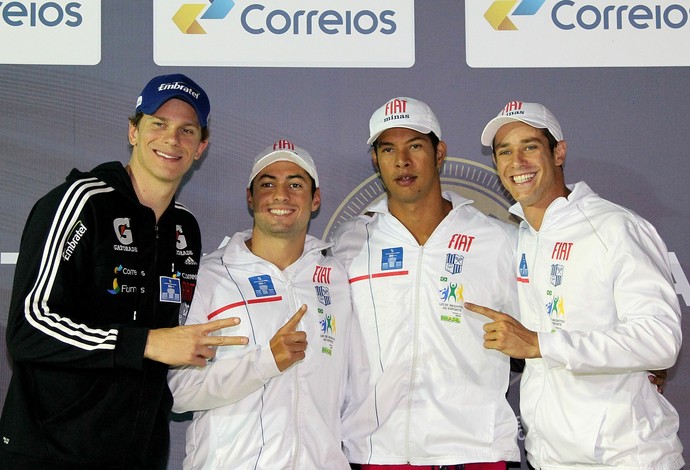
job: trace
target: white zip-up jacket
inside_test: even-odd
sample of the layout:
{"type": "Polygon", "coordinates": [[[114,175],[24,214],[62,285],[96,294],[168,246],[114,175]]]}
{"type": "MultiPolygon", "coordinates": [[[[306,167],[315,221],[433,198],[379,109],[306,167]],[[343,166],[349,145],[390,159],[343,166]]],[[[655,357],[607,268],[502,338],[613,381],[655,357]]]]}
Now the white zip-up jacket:
{"type": "MultiPolygon", "coordinates": [[[[583,182],[574,185],[568,198],[557,198],[547,209],[540,230],[536,232],[525,220],[520,224],[517,269],[521,323],[538,333],[542,359],[528,359],[521,383],[521,416],[527,431],[525,444],[530,463],[537,468],[677,469],[683,466],[682,446],[677,436],[679,421],[676,411],[648,380],[647,370],[666,369],[674,364],[681,345],[680,309],[672,281],[666,247],[651,224],[632,212],[599,197],[583,182]]],[[[510,211],[525,218],[518,203],[510,211]]]]}
{"type": "Polygon", "coordinates": [[[453,208],[424,245],[420,246],[410,232],[388,210],[388,200],[384,199],[368,208],[369,213],[344,223],[335,234],[335,254],[345,264],[350,280],[355,308],[361,324],[371,368],[369,374],[356,373],[354,391],[358,399],[344,416],[343,427],[345,451],[352,463],[435,465],[519,460],[517,441],[517,420],[505,396],[509,385],[509,358],[501,353],[483,348],[483,324],[489,320],[464,309],[463,302],[467,301],[505,311],[516,311],[517,299],[512,265],[515,254],[515,227],[488,217],[470,205],[471,201],[449,191],[442,196],[453,203],[453,208]]]}
{"type": "Polygon", "coordinates": [[[194,411],[194,417],[187,430],[185,469],[350,469],[341,447],[341,414],[345,397],[352,314],[351,298],[346,274],[342,266],[328,250],[331,245],[308,235],[303,256],[283,271],[251,253],[244,242],[252,236],[250,230],[235,234],[227,245],[202,258],[196,290],[186,324],[194,324],[236,316],[242,320],[239,326],[221,330],[216,334],[249,336],[249,345],[218,347],[216,358],[205,367],[187,367],[170,369],[169,383],[174,399],[173,412],[194,411]],[[306,331],[308,344],[305,359],[279,373],[269,343],[274,334],[290,319],[302,304],[309,306],[297,329],[306,331]]]}

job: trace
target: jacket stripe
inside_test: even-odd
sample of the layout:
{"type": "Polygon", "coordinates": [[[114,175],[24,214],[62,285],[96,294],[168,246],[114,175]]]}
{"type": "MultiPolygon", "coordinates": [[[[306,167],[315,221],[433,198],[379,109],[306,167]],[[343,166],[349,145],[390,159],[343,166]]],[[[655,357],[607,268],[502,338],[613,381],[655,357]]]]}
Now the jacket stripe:
{"type": "Polygon", "coordinates": [[[207,316],[207,319],[210,320],[215,317],[219,314],[227,310],[246,305],[269,302],[275,302],[282,301],[282,296],[275,296],[271,297],[256,299],[251,299],[247,301],[240,301],[226,305],[214,311],[207,316]]]}
{"type": "Polygon", "coordinates": [[[349,283],[351,284],[359,281],[379,278],[395,276],[404,276],[409,274],[409,271],[406,270],[402,271],[386,272],[370,274],[359,276],[354,277],[349,279],[349,283]]]}
{"type": "Polygon", "coordinates": [[[48,234],[48,242],[42,254],[36,283],[26,297],[24,305],[24,314],[27,321],[38,330],[59,341],[85,350],[104,349],[114,349],[117,338],[118,329],[107,330],[90,328],[83,324],[75,323],[69,318],[50,311],[48,303],[62,258],[62,250],[72,229],[76,223],[85,205],[91,197],[101,193],[111,192],[115,189],[96,178],[88,178],[77,181],[71,185],[63,197],[48,234]]]}

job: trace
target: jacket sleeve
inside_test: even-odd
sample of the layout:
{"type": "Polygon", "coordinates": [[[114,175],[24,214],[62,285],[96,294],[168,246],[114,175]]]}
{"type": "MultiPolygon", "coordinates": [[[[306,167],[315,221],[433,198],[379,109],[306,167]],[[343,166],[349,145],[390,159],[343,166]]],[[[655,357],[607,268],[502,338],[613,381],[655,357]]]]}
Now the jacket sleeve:
{"type": "MultiPolygon", "coordinates": [[[[574,372],[587,373],[620,373],[670,368],[674,364],[681,346],[680,308],[673,284],[666,247],[654,228],[646,221],[641,219],[627,221],[619,227],[615,241],[608,246],[608,268],[611,272],[610,283],[618,321],[607,331],[569,331],[559,330],[553,333],[539,333],[539,342],[542,355],[549,367],[563,367],[574,372]]],[[[587,295],[587,283],[583,280],[582,295],[587,295]]],[[[600,312],[602,316],[611,312],[600,312]]]]}
{"type": "Polygon", "coordinates": [[[347,361],[345,394],[343,404],[341,411],[341,419],[346,428],[352,419],[355,413],[362,405],[365,401],[369,392],[371,374],[369,360],[367,353],[361,326],[354,302],[352,302],[351,309],[351,326],[347,343],[347,361]]]}
{"type": "MultiPolygon", "coordinates": [[[[141,367],[148,329],[131,328],[122,338],[117,325],[100,325],[78,318],[75,312],[92,274],[92,260],[87,254],[92,246],[95,220],[89,207],[89,199],[100,193],[113,190],[103,183],[91,180],[88,185],[81,181],[53,191],[39,201],[32,210],[24,229],[16,267],[7,330],[7,346],[13,361],[55,365],[73,368],[141,367]]],[[[93,306],[95,312],[100,307],[93,306]]]]}
{"type": "MultiPolygon", "coordinates": [[[[173,411],[177,413],[208,410],[237,402],[259,389],[272,378],[281,375],[270,348],[254,344],[245,346],[223,346],[222,357],[217,357],[207,363],[205,367],[188,366],[171,368],[168,374],[168,383],[174,399],[173,411]]],[[[199,324],[207,321],[207,313],[213,310],[209,307],[206,289],[209,278],[203,279],[200,275],[199,282],[190,309],[186,324],[199,324]]],[[[217,335],[238,335],[237,328],[226,328],[213,333],[217,335]]]]}
{"type": "Polygon", "coordinates": [[[180,413],[191,411],[202,411],[216,408],[237,402],[264,386],[272,378],[280,374],[270,348],[255,346],[244,346],[239,355],[210,361],[205,367],[198,367],[190,366],[171,368],[168,374],[168,383],[174,399],[173,412],[180,413]]]}

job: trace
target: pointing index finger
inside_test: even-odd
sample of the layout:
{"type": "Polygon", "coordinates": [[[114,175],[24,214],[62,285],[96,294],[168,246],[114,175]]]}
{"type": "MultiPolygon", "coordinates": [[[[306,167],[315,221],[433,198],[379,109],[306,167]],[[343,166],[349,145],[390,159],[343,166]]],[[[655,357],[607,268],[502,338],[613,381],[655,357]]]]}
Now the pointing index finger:
{"type": "Polygon", "coordinates": [[[216,320],[209,322],[205,325],[204,331],[207,333],[211,333],[221,329],[229,327],[236,326],[240,323],[240,319],[236,317],[231,317],[223,319],[216,320]]]}
{"type": "Polygon", "coordinates": [[[298,310],[285,324],[283,328],[289,331],[295,331],[299,323],[303,317],[306,312],[307,308],[306,304],[303,304],[298,310]]]}
{"type": "Polygon", "coordinates": [[[465,308],[471,311],[479,314],[485,316],[493,321],[501,320],[501,313],[491,309],[487,307],[476,305],[465,301],[464,306],[465,308]]]}

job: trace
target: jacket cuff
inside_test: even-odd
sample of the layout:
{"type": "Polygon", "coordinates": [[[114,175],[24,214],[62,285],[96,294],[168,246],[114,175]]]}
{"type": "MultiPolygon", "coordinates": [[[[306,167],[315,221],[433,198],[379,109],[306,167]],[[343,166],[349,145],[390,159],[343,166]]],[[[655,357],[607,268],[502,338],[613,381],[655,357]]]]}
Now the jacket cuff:
{"type": "Polygon", "coordinates": [[[115,358],[115,366],[140,370],[142,369],[145,349],[149,331],[147,328],[135,328],[126,327],[119,329],[114,358],[115,358]]]}
{"type": "Polygon", "coordinates": [[[267,345],[262,347],[260,351],[260,355],[258,365],[258,372],[262,380],[265,382],[274,377],[280,375],[280,371],[276,363],[270,346],[267,345]]]}

